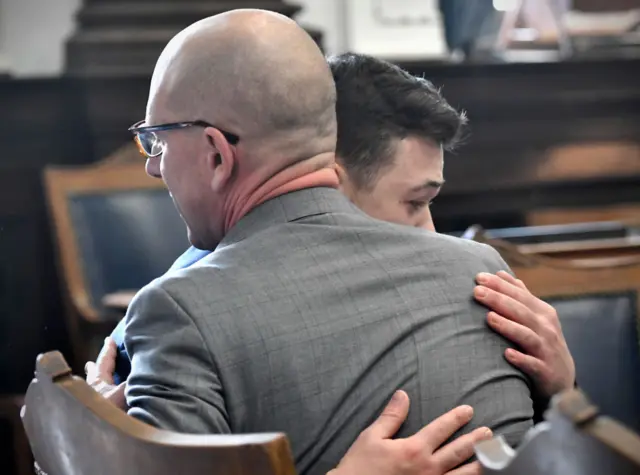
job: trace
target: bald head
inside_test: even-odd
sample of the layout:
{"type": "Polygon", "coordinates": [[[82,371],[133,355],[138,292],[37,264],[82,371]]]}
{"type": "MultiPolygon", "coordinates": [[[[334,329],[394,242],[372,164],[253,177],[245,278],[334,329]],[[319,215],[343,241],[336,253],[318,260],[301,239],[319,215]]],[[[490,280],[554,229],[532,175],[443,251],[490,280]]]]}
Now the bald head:
{"type": "Polygon", "coordinates": [[[237,134],[245,141],[263,141],[269,138],[280,137],[291,146],[295,136],[306,142],[313,139],[328,143],[335,142],[336,127],[335,110],[335,87],[331,73],[322,53],[312,39],[292,20],[276,13],[258,10],[235,10],[199,21],[184,30],[171,40],[160,57],[153,75],[148,113],[155,120],[156,110],[167,110],[176,116],[172,120],[203,119],[237,134]]]}

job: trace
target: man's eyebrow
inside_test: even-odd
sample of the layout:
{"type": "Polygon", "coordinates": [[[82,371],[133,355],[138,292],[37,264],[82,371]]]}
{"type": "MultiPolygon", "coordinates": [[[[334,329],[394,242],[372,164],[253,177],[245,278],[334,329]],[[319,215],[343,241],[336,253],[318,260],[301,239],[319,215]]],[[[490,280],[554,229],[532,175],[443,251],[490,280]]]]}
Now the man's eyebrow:
{"type": "Polygon", "coordinates": [[[411,191],[421,191],[425,189],[434,188],[440,188],[444,185],[445,181],[444,180],[440,181],[434,180],[428,180],[428,181],[411,189],[411,191]]]}

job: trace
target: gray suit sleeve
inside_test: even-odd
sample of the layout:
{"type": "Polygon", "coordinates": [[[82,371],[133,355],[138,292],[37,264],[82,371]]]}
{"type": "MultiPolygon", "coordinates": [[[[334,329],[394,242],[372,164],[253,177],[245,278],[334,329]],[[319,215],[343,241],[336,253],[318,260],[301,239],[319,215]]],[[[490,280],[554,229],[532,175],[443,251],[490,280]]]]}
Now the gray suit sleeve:
{"type": "MultiPolygon", "coordinates": [[[[544,413],[547,409],[550,403],[550,398],[541,394],[533,381],[528,375],[524,374],[532,388],[532,393],[534,413],[533,420],[534,423],[538,423],[544,421],[544,413]]],[[[517,276],[504,260],[497,250],[490,246],[486,246],[493,257],[493,261],[498,263],[497,266],[498,266],[497,270],[504,270],[516,277],[517,276]]],[[[495,262],[492,267],[496,266],[495,262]]],[[[512,343],[510,346],[514,346],[512,343]]]]}
{"type": "MultiPolygon", "coordinates": [[[[516,368],[522,375],[527,384],[531,390],[531,395],[533,406],[533,422],[537,423],[543,420],[544,411],[547,409],[550,399],[541,395],[538,391],[533,380],[526,374],[516,368]]],[[[516,277],[518,277],[502,257],[498,251],[491,246],[482,244],[487,251],[484,256],[484,260],[490,272],[495,273],[501,270],[505,271],[516,277]]],[[[508,346],[520,350],[512,342],[505,339],[508,346]]]]}
{"type": "Polygon", "coordinates": [[[221,386],[214,363],[199,330],[191,317],[167,291],[156,285],[152,284],[140,292],[133,302],[126,316],[125,345],[133,367],[127,383],[126,398],[130,415],[159,428],[185,433],[230,433],[230,429],[221,386]]]}

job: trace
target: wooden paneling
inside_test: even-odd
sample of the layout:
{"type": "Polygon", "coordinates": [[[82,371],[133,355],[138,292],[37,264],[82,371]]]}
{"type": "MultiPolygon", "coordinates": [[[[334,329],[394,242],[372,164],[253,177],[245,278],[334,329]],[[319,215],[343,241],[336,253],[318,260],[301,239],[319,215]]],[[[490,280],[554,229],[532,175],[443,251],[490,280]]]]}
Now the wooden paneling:
{"type": "Polygon", "coordinates": [[[76,163],[87,155],[90,146],[88,140],[84,102],[79,87],[81,83],[70,80],[51,79],[33,80],[24,80],[0,79],[0,173],[9,167],[22,169],[39,168],[47,161],[67,163],[76,163]]]}
{"type": "Polygon", "coordinates": [[[23,393],[32,375],[32,361],[39,352],[58,347],[68,349],[59,296],[59,290],[54,263],[50,229],[47,222],[40,174],[44,163],[79,163],[90,158],[87,130],[81,99],[72,82],[56,80],[5,81],[0,81],[0,198],[0,315],[0,393],[23,393]]]}
{"type": "Polygon", "coordinates": [[[467,110],[470,120],[469,135],[466,144],[445,159],[445,174],[448,182],[432,210],[438,230],[449,231],[476,220],[488,227],[525,224],[524,214],[539,208],[568,207],[575,208],[600,206],[608,204],[640,202],[640,87],[640,59],[630,60],[601,60],[536,64],[467,64],[446,66],[415,62],[401,64],[414,73],[423,75],[439,86],[449,102],[455,106],[467,110]]]}
{"type": "Polygon", "coordinates": [[[526,222],[528,226],[538,226],[562,224],[594,222],[603,221],[617,221],[636,225],[640,224],[640,203],[635,204],[611,205],[609,206],[577,208],[556,208],[547,210],[543,209],[532,211],[527,214],[526,222]]]}
{"type": "MultiPolygon", "coordinates": [[[[97,77],[150,76],[158,57],[170,39],[180,31],[198,20],[233,9],[247,7],[274,11],[293,18],[300,10],[300,6],[281,0],[254,0],[250,1],[224,0],[165,0],[161,2],[148,0],[90,0],[85,0],[79,10],[77,16],[78,29],[67,43],[67,60],[66,69],[68,73],[85,77],[97,77]]],[[[322,40],[322,34],[319,30],[307,29],[311,36],[320,44],[322,40]]]]}

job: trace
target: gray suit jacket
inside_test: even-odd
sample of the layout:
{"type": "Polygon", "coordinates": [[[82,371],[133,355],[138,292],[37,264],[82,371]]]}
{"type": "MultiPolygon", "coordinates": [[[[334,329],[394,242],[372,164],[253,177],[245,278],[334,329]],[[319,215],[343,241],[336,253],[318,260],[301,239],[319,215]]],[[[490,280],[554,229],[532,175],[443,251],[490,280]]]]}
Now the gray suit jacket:
{"type": "Polygon", "coordinates": [[[126,394],[132,416],[159,427],[187,433],[239,433],[284,431],[289,437],[299,473],[322,474],[335,466],[362,429],[367,428],[397,388],[406,389],[412,401],[409,417],[399,435],[408,436],[451,408],[464,403],[472,405],[477,413],[465,432],[486,424],[515,443],[532,424],[533,409],[530,388],[524,375],[507,363],[502,355],[508,343],[485,326],[486,310],[472,300],[475,274],[481,271],[495,272],[508,267],[493,249],[477,243],[375,220],[362,213],[335,189],[317,188],[290,193],[262,204],[234,226],[215,251],[192,267],[172,272],[151,283],[136,296],[127,315],[125,343],[133,364],[126,394]]]}

